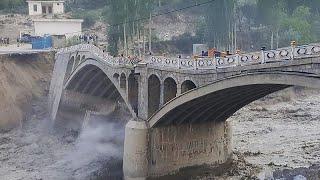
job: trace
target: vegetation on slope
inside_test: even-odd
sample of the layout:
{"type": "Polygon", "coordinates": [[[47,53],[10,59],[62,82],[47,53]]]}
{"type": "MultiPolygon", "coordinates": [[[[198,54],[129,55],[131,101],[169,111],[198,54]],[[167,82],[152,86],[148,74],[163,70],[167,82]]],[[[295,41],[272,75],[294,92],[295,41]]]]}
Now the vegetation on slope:
{"type": "Polygon", "coordinates": [[[198,17],[199,28],[196,35],[198,42],[193,43],[207,43],[211,47],[216,47],[220,49],[235,51],[236,49],[255,50],[262,46],[273,48],[283,46],[287,46],[291,40],[295,40],[299,43],[308,43],[320,40],[320,0],[308,0],[308,1],[294,0],[216,0],[207,4],[208,0],[177,0],[173,1],[165,0],[108,0],[105,6],[105,13],[103,15],[111,26],[108,31],[109,39],[109,49],[113,54],[117,54],[118,48],[122,46],[125,50],[131,47],[124,47],[125,43],[129,39],[134,40],[134,37],[141,36],[143,26],[147,25],[150,14],[156,14],[161,13],[175,9],[182,9],[194,5],[193,9],[184,10],[178,13],[183,13],[186,11],[192,12],[193,15],[198,17]],[[196,4],[206,3],[205,5],[196,6],[196,4]]]}
{"type": "MultiPolygon", "coordinates": [[[[71,12],[73,17],[78,18],[84,18],[84,27],[90,27],[98,20],[105,20],[109,25],[107,31],[108,37],[109,51],[114,55],[118,54],[119,49],[132,49],[135,41],[141,40],[141,36],[148,37],[148,32],[149,16],[169,12],[176,9],[184,9],[174,14],[187,13],[191,14],[197,18],[198,29],[196,33],[196,37],[186,39],[193,40],[197,40],[193,43],[206,43],[211,47],[215,47],[219,49],[235,51],[236,49],[240,49],[248,51],[256,50],[263,46],[270,48],[275,48],[288,45],[291,40],[295,40],[301,44],[320,41],[320,0],[211,0],[110,0],[68,0],[66,4],[67,10],[71,12]],[[195,6],[194,8],[185,9],[185,7],[195,6]],[[196,6],[202,3],[206,3],[204,5],[196,6]]],[[[0,10],[13,11],[25,4],[24,0],[0,0],[0,10]]],[[[187,37],[184,35],[175,39],[176,41],[187,37]]]]}

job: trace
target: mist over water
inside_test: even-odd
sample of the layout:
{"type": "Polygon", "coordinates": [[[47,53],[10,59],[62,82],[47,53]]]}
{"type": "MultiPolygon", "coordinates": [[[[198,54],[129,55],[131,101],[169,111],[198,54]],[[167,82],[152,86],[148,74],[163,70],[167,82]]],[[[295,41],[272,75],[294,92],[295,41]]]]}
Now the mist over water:
{"type": "Polygon", "coordinates": [[[73,177],[77,179],[88,179],[86,178],[95,179],[122,179],[122,161],[123,153],[124,137],[125,123],[128,118],[120,112],[116,113],[112,113],[107,116],[91,115],[89,121],[85,123],[75,143],[74,152],[68,153],[63,161],[67,164],[67,167],[72,169],[73,173],[73,177]]]}
{"type": "Polygon", "coordinates": [[[115,168],[116,165],[118,169],[120,164],[121,165],[123,153],[124,132],[124,128],[121,124],[104,120],[104,122],[98,121],[100,122],[89,123],[88,126],[83,129],[75,143],[75,147],[74,151],[67,154],[65,158],[62,163],[66,164],[68,168],[71,168],[73,172],[73,177],[77,179],[87,178],[91,177],[101,178],[105,176],[122,176],[122,169],[120,169],[116,172],[109,170],[115,168]]]}
{"type": "Polygon", "coordinates": [[[122,162],[125,126],[131,116],[127,111],[119,108],[107,115],[93,115],[82,129],[83,115],[77,115],[74,111],[64,108],[62,114],[55,122],[55,127],[52,127],[52,122],[48,119],[46,106],[47,100],[44,98],[35,102],[30,113],[24,122],[22,127],[5,131],[0,131],[0,179],[17,180],[69,180],[73,179],[82,180],[97,180],[101,179],[106,180],[113,180],[122,179],[123,175],[122,168],[122,162]],[[68,125],[69,121],[74,124],[68,125]]]}

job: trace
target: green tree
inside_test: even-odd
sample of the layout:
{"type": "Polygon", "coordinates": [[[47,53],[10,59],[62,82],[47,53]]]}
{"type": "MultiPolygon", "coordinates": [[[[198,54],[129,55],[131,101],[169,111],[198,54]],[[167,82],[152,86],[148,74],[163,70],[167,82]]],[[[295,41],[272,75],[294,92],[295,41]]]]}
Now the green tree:
{"type": "Polygon", "coordinates": [[[130,41],[132,45],[135,37],[139,37],[140,34],[146,21],[141,20],[147,18],[145,17],[149,17],[153,9],[155,4],[155,0],[109,0],[104,12],[103,15],[106,19],[106,20],[110,25],[108,31],[108,44],[109,44],[108,48],[110,52],[114,55],[118,54],[118,50],[122,45],[123,50],[127,50],[130,41]]]}
{"type": "Polygon", "coordinates": [[[6,10],[6,11],[10,12],[20,9],[21,11],[21,7],[26,7],[26,2],[23,0],[0,0],[0,10],[6,10]]]}
{"type": "Polygon", "coordinates": [[[293,12],[291,16],[286,19],[283,24],[283,26],[286,30],[287,38],[292,40],[296,40],[300,43],[309,43],[313,41],[314,37],[314,36],[312,32],[311,15],[310,8],[305,6],[298,6],[293,12]]]}
{"type": "Polygon", "coordinates": [[[213,2],[215,3],[208,4],[206,8],[204,13],[206,25],[206,40],[210,47],[217,47],[220,49],[230,49],[230,45],[232,44],[232,39],[234,38],[231,38],[234,27],[235,17],[234,18],[235,12],[235,0],[222,0],[218,1],[213,2]]]}

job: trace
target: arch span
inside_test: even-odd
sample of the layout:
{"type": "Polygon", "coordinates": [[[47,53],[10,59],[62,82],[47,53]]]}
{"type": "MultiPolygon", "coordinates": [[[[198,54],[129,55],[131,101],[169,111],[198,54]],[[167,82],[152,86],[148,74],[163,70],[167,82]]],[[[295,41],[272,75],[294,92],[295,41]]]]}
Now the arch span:
{"type": "Polygon", "coordinates": [[[115,81],[119,82],[119,77],[121,76],[117,73],[116,72],[113,76],[113,77],[115,80],[115,81]]]}
{"type": "Polygon", "coordinates": [[[77,55],[75,62],[75,67],[79,65],[81,62],[81,56],[79,55],[77,55]]]}
{"type": "Polygon", "coordinates": [[[157,75],[152,74],[154,75],[149,76],[148,81],[148,117],[149,117],[159,109],[160,103],[160,80],[157,75]]]}
{"type": "Polygon", "coordinates": [[[194,82],[190,80],[188,80],[184,81],[181,85],[181,92],[182,94],[186,92],[196,88],[196,86],[194,82]]]}
{"type": "Polygon", "coordinates": [[[75,60],[74,56],[73,56],[69,59],[66,72],[66,77],[70,76],[74,68],[75,60]]]}
{"type": "Polygon", "coordinates": [[[64,86],[64,89],[69,90],[74,90],[74,91],[87,94],[91,96],[96,96],[105,98],[110,99],[114,101],[123,101],[126,105],[132,116],[132,117],[136,117],[136,115],[127,99],[128,99],[125,91],[119,87],[120,85],[113,76],[115,74],[112,69],[104,64],[100,64],[100,62],[93,59],[88,59],[82,63],[76,68],[67,81],[64,86]]]}
{"type": "Polygon", "coordinates": [[[176,97],[177,93],[177,84],[175,80],[173,78],[169,77],[164,80],[164,101],[162,102],[166,103],[170,101],[172,99],[176,97]]]}
{"type": "Polygon", "coordinates": [[[130,74],[128,78],[128,98],[129,102],[131,105],[136,114],[138,114],[138,100],[139,90],[139,86],[138,81],[134,74],[130,74]]]}
{"type": "Polygon", "coordinates": [[[120,77],[120,88],[124,89],[128,88],[126,87],[127,83],[126,85],[127,80],[126,76],[123,72],[120,77]]]}
{"type": "Polygon", "coordinates": [[[198,123],[212,121],[224,121],[237,111],[246,105],[271,93],[293,86],[301,86],[315,88],[320,88],[320,78],[309,74],[301,73],[287,73],[285,72],[281,73],[256,73],[232,77],[214,82],[214,83],[201,87],[188,92],[172,100],[148,119],[150,127],[160,126],[164,126],[172,124],[193,123],[198,123]]]}

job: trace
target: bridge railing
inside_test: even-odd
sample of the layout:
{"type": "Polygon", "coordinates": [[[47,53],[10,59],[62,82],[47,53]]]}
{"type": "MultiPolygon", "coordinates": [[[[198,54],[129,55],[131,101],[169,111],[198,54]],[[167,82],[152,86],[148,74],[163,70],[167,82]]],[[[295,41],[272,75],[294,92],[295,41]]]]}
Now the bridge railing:
{"type": "Polygon", "coordinates": [[[193,59],[181,58],[175,58],[160,56],[152,56],[145,60],[152,66],[161,67],[168,67],[182,69],[198,69],[202,70],[211,69],[218,69],[239,66],[245,66],[257,64],[271,63],[285,61],[294,60],[298,60],[302,58],[313,57],[320,57],[320,44],[309,44],[311,45],[306,45],[294,47],[289,47],[281,48],[274,50],[256,52],[241,54],[237,54],[229,56],[223,57],[217,57],[213,58],[207,57],[202,57],[193,59]]]}
{"type": "MultiPolygon", "coordinates": [[[[241,54],[237,54],[229,56],[212,58],[208,57],[202,57],[194,59],[190,58],[176,58],[160,56],[155,56],[147,57],[145,60],[149,65],[159,67],[164,67],[182,69],[193,69],[198,70],[218,69],[239,66],[245,66],[257,64],[272,63],[276,62],[294,60],[298,60],[302,58],[313,57],[320,57],[320,44],[309,44],[311,45],[306,45],[294,47],[294,46],[289,47],[281,48],[274,50],[256,52],[241,54]]],[[[61,49],[56,53],[70,53],[78,51],[83,51],[90,52],[101,60],[105,63],[112,65],[123,65],[132,66],[140,61],[140,60],[136,58],[116,57],[111,56],[95,46],[90,44],[80,44],[77,45],[61,49]]]]}
{"type": "Polygon", "coordinates": [[[57,51],[57,54],[62,53],[72,53],[78,51],[82,51],[91,53],[103,62],[112,65],[126,65],[131,66],[140,60],[137,59],[135,58],[130,59],[125,57],[114,57],[105,52],[99,48],[91,44],[80,44],[73,46],[64,48],[57,51]]]}

